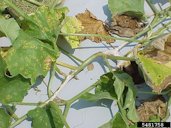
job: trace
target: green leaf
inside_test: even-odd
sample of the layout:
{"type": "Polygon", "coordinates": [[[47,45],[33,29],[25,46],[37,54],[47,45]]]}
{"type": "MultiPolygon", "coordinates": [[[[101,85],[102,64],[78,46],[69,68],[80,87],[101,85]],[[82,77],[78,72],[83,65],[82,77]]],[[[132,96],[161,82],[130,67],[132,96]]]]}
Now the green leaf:
{"type": "Polygon", "coordinates": [[[50,111],[53,118],[53,121],[55,125],[55,128],[63,128],[64,126],[65,123],[66,125],[66,121],[63,115],[61,110],[58,105],[55,104],[57,103],[51,102],[50,103],[50,111]]]}
{"type": "Polygon", "coordinates": [[[6,67],[4,63],[4,62],[0,56],[0,102],[4,104],[10,103],[13,102],[21,102],[26,94],[29,88],[30,88],[30,84],[28,80],[25,79],[21,76],[17,76],[13,78],[9,78],[5,76],[5,71],[6,67]]]}
{"type": "Polygon", "coordinates": [[[85,94],[80,97],[81,99],[85,99],[89,101],[96,101],[104,99],[107,99],[114,100],[114,97],[111,96],[109,92],[100,92],[95,94],[89,93],[87,93],[85,94]]]}
{"type": "MultiPolygon", "coordinates": [[[[19,33],[20,28],[16,21],[12,18],[8,19],[0,18],[0,32],[1,32],[6,36],[11,39],[12,42],[16,39],[19,33]]],[[[0,36],[2,36],[1,34],[0,36]]]]}
{"type": "MultiPolygon", "coordinates": [[[[66,34],[69,33],[73,34],[78,33],[82,30],[83,27],[82,26],[80,21],[75,17],[66,17],[65,22],[65,23],[62,27],[61,32],[66,33],[66,34]]],[[[64,37],[70,45],[72,47],[70,48],[75,48],[79,47],[80,41],[79,37],[77,36],[64,36],[64,37]]]]}
{"type": "Polygon", "coordinates": [[[112,14],[115,15],[125,14],[135,17],[142,19],[144,15],[144,0],[108,0],[108,6],[112,14]]]}
{"type": "Polygon", "coordinates": [[[123,80],[124,73],[123,75],[123,73],[119,74],[121,73],[115,73],[115,77],[114,75],[115,79],[114,84],[115,91],[117,95],[117,99],[120,100],[122,95],[125,88],[125,84],[123,80]]]}
{"type": "Polygon", "coordinates": [[[0,4],[0,13],[4,11],[7,6],[4,2],[1,1],[0,4]]]}
{"type": "Polygon", "coordinates": [[[110,121],[106,123],[99,127],[100,128],[113,128],[113,119],[110,120],[110,121]]]}
{"type": "Polygon", "coordinates": [[[61,24],[65,17],[65,13],[69,11],[68,10],[67,8],[53,9],[49,9],[51,8],[44,6],[42,6],[38,8],[36,12],[29,16],[31,17],[32,22],[27,22],[24,24],[28,25],[28,29],[26,29],[26,32],[32,36],[38,38],[36,39],[46,40],[51,42],[55,42],[58,35],[61,29],[61,24]]]}
{"type": "Polygon", "coordinates": [[[32,121],[32,128],[52,128],[50,121],[50,120],[45,109],[41,108],[37,108],[28,112],[28,117],[30,117],[32,121]]]}
{"type": "Polygon", "coordinates": [[[113,73],[110,72],[101,76],[99,82],[98,80],[97,85],[95,89],[95,94],[102,93],[103,92],[107,92],[109,97],[110,94],[110,100],[112,97],[114,101],[116,99],[116,95],[113,84],[115,80],[113,77],[113,73]]]}
{"type": "Polygon", "coordinates": [[[119,112],[117,113],[116,114],[113,119],[109,121],[109,122],[105,124],[98,128],[128,128],[127,125],[123,119],[120,113],[119,112]]]}
{"type": "Polygon", "coordinates": [[[134,122],[138,122],[139,121],[139,117],[136,110],[135,105],[135,100],[134,100],[131,105],[128,109],[127,116],[128,119],[134,122]]]}
{"type": "Polygon", "coordinates": [[[35,83],[36,80],[38,76],[46,76],[47,73],[50,69],[52,62],[54,62],[59,54],[59,52],[58,51],[54,51],[51,46],[42,42],[41,41],[31,37],[25,33],[21,31],[18,38],[15,40],[12,48],[10,48],[6,56],[5,57],[6,65],[7,63],[7,68],[12,76],[13,77],[19,74],[20,74],[25,78],[30,78],[32,84],[35,83]]]}
{"type": "Polygon", "coordinates": [[[9,128],[11,120],[9,115],[1,108],[0,109],[0,128],[9,128]]]}
{"type": "Polygon", "coordinates": [[[35,128],[63,128],[66,123],[66,121],[64,117],[63,116],[62,112],[56,103],[52,102],[51,102],[44,108],[37,108],[28,112],[28,116],[31,118],[32,122],[32,127],[35,128]]]}

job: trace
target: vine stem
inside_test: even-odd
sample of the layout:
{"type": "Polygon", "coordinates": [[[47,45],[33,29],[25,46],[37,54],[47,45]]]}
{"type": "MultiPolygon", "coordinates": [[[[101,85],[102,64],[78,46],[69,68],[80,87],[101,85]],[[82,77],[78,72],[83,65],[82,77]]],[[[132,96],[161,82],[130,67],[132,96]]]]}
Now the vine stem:
{"type": "Polygon", "coordinates": [[[92,85],[78,94],[69,100],[67,101],[64,111],[64,117],[66,118],[70,108],[71,104],[80,98],[81,96],[90,91],[97,85],[95,84],[92,85]]]}
{"type": "Polygon", "coordinates": [[[59,61],[57,61],[56,64],[61,66],[64,67],[68,68],[72,70],[76,70],[77,68],[77,67],[63,62],[59,61]]]}
{"type": "Polygon", "coordinates": [[[72,33],[59,33],[60,35],[67,36],[79,36],[92,37],[93,36],[94,37],[98,37],[106,39],[110,39],[119,40],[132,42],[137,41],[135,42],[140,42],[140,41],[132,38],[132,39],[127,38],[123,38],[111,36],[107,36],[99,34],[86,34],[72,33]]]}
{"type": "Polygon", "coordinates": [[[98,57],[102,57],[104,56],[109,59],[114,60],[127,60],[131,61],[129,60],[135,61],[135,59],[133,58],[123,57],[119,56],[115,56],[111,53],[106,54],[105,52],[100,52],[98,53],[97,53],[91,56],[80,65],[77,69],[78,70],[75,70],[72,74],[68,75],[64,81],[61,85],[59,89],[55,91],[53,95],[46,101],[45,102],[43,106],[49,103],[49,102],[54,100],[62,89],[64,88],[69,81],[81,71],[89,64],[95,59],[98,57]]]}

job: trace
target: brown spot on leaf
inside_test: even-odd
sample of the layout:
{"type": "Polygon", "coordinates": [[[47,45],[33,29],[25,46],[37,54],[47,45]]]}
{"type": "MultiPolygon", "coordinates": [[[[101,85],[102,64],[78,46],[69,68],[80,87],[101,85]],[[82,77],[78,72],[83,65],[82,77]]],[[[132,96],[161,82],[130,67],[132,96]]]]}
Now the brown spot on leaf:
{"type": "Polygon", "coordinates": [[[124,15],[117,15],[112,17],[112,21],[108,23],[106,23],[106,27],[109,31],[112,34],[116,34],[123,37],[132,37],[136,35],[136,34],[142,30],[145,25],[145,24],[138,20],[137,18],[128,16],[123,14],[124,15]]]}
{"type": "MultiPolygon", "coordinates": [[[[83,13],[78,14],[77,13],[76,18],[81,21],[82,25],[84,28],[81,32],[81,33],[88,34],[98,34],[106,36],[109,36],[109,34],[107,30],[106,30],[102,21],[97,19],[90,11],[87,10],[83,13]]],[[[100,37],[94,37],[90,36],[92,37],[82,37],[81,40],[88,39],[89,39],[93,41],[98,43],[102,41],[106,41],[108,43],[112,43],[116,40],[112,39],[107,39],[100,37]]]]}
{"type": "Polygon", "coordinates": [[[137,111],[139,115],[141,123],[142,122],[147,122],[151,119],[149,118],[156,116],[161,118],[159,119],[161,119],[165,118],[167,110],[167,106],[163,97],[157,97],[157,98],[150,100],[152,101],[147,101],[142,104],[138,107],[137,111]]]}

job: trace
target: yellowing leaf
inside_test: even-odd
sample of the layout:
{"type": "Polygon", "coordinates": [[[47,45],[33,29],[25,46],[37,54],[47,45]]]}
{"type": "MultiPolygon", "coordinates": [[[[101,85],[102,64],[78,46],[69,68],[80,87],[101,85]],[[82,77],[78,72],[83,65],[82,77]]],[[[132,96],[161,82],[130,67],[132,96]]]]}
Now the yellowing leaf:
{"type": "MultiPolygon", "coordinates": [[[[74,17],[66,17],[64,26],[62,27],[61,32],[66,33],[70,33],[72,34],[79,33],[83,28],[80,21],[76,18],[74,17]]],[[[65,38],[72,48],[76,48],[79,47],[80,42],[80,38],[79,40],[78,36],[66,36],[63,38],[65,38]]]]}
{"type": "Polygon", "coordinates": [[[170,85],[171,81],[171,34],[169,34],[162,37],[160,37],[152,42],[151,45],[138,52],[137,57],[138,58],[137,62],[143,73],[145,80],[148,85],[152,87],[153,90],[159,93],[163,90],[170,85]],[[163,43],[162,45],[160,44],[163,43]]]}
{"type": "MultiPolygon", "coordinates": [[[[102,21],[97,19],[90,11],[87,10],[83,13],[79,13],[81,14],[76,15],[77,19],[81,21],[82,25],[84,28],[81,32],[81,33],[88,34],[99,34],[107,36],[109,36],[109,34],[105,28],[103,23],[102,21]]],[[[98,37],[94,37],[90,36],[92,37],[84,37],[80,40],[89,39],[93,41],[98,43],[102,41],[106,41],[107,43],[111,43],[115,41],[114,39],[106,39],[98,37]]]]}

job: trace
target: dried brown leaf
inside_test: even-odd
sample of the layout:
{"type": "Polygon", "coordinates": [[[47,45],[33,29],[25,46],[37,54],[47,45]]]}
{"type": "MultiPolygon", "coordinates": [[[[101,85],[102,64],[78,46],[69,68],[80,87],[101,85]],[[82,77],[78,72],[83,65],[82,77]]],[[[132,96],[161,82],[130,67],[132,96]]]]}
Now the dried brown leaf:
{"type": "Polygon", "coordinates": [[[88,71],[92,71],[94,69],[94,65],[92,63],[87,66],[88,71]]]}
{"type": "MultiPolygon", "coordinates": [[[[88,34],[98,34],[102,35],[109,36],[109,34],[107,30],[106,30],[102,21],[97,19],[89,10],[87,10],[83,13],[78,14],[77,13],[76,18],[81,21],[82,25],[84,28],[81,33],[88,34]]],[[[84,38],[80,38],[82,39],[80,40],[89,39],[93,41],[98,43],[102,41],[106,41],[108,43],[112,43],[116,40],[112,39],[106,39],[98,37],[82,37],[84,38]]]]}
{"type": "Polygon", "coordinates": [[[131,17],[126,15],[117,15],[112,17],[112,21],[108,23],[106,23],[106,27],[112,35],[113,34],[117,34],[118,36],[125,37],[132,37],[136,35],[136,34],[142,30],[145,25],[145,24],[140,21],[136,18],[131,17]]]}
{"type": "Polygon", "coordinates": [[[160,119],[161,119],[165,118],[167,110],[167,106],[165,102],[164,103],[164,99],[160,97],[161,98],[157,97],[159,98],[154,99],[151,101],[147,101],[142,104],[140,104],[142,105],[138,107],[137,111],[139,115],[140,119],[140,121],[145,122],[149,121],[151,117],[156,116],[160,117],[160,119]]]}

